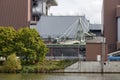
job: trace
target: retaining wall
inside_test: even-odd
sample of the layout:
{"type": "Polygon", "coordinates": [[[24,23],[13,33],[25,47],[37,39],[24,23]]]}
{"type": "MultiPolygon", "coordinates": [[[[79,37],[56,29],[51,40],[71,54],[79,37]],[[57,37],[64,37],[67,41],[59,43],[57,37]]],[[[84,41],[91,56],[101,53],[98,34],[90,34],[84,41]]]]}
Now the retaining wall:
{"type": "Polygon", "coordinates": [[[109,61],[105,62],[104,63],[103,68],[102,66],[100,62],[93,62],[95,61],[87,62],[80,61],[78,62],[77,62],[74,64],[68,67],[63,71],[66,72],[77,72],[90,73],[101,73],[102,72],[102,68],[103,70],[103,72],[107,73],[110,72],[108,73],[116,72],[120,72],[120,62],[107,62],[109,61]]]}

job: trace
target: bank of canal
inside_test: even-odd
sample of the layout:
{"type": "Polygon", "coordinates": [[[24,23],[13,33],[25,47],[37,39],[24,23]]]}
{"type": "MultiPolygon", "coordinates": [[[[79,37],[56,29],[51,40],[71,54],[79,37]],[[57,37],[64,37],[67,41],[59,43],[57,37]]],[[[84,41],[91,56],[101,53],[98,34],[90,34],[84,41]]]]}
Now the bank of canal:
{"type": "Polygon", "coordinates": [[[52,73],[50,74],[0,74],[0,80],[119,80],[119,74],[87,74],[73,73],[54,73],[56,74],[52,73]]]}

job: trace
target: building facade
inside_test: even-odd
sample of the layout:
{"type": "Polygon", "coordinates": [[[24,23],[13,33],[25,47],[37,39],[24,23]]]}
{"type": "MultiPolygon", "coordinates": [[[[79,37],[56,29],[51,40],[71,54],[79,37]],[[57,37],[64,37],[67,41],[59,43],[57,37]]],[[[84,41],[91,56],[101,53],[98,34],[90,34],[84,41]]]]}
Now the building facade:
{"type": "Polygon", "coordinates": [[[35,22],[39,20],[41,15],[47,15],[48,11],[48,10],[50,7],[51,6],[56,6],[57,4],[55,0],[0,0],[0,26],[11,26],[15,28],[16,29],[20,29],[18,28],[30,26],[30,24],[34,23],[32,22],[37,23],[35,22]]]}
{"type": "Polygon", "coordinates": [[[102,36],[102,30],[103,26],[100,24],[90,24],[89,27],[90,32],[94,33],[96,36],[102,36]]]}
{"type": "Polygon", "coordinates": [[[103,34],[104,32],[104,36],[106,39],[106,41],[108,49],[108,53],[114,52],[115,51],[119,49],[120,49],[120,0],[103,0],[103,23],[104,29],[103,34]]]}
{"type": "Polygon", "coordinates": [[[102,23],[103,21],[103,37],[105,38],[105,42],[104,47],[105,45],[104,53],[103,50],[103,42],[97,43],[99,42],[92,40],[92,44],[91,42],[87,42],[86,49],[87,52],[86,53],[87,60],[95,60],[97,59],[97,55],[101,55],[105,59],[107,58],[107,54],[114,52],[118,50],[120,50],[120,0],[103,0],[103,9],[102,16],[103,14],[102,18],[103,17],[102,23]],[[95,47],[97,46],[98,46],[96,50],[95,47]]]}

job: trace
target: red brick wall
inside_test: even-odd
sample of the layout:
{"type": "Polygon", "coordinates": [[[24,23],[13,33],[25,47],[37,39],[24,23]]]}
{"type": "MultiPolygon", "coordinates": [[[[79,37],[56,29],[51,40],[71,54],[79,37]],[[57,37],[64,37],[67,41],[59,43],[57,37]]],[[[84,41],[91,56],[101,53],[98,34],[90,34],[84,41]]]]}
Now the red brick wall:
{"type": "MultiPolygon", "coordinates": [[[[86,48],[86,60],[89,61],[97,61],[97,55],[102,55],[102,43],[87,43],[86,48]]],[[[104,59],[107,60],[107,55],[108,51],[106,43],[105,46],[105,54],[104,59]]]]}

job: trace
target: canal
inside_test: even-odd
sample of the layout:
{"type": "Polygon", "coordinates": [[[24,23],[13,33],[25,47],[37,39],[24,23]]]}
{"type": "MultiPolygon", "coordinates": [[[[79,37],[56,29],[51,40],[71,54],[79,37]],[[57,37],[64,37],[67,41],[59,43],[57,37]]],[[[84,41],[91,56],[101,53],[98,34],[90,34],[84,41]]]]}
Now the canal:
{"type": "Polygon", "coordinates": [[[120,74],[87,74],[73,73],[56,73],[58,74],[54,73],[55,74],[52,73],[50,74],[0,74],[0,80],[120,80],[120,74]]]}

